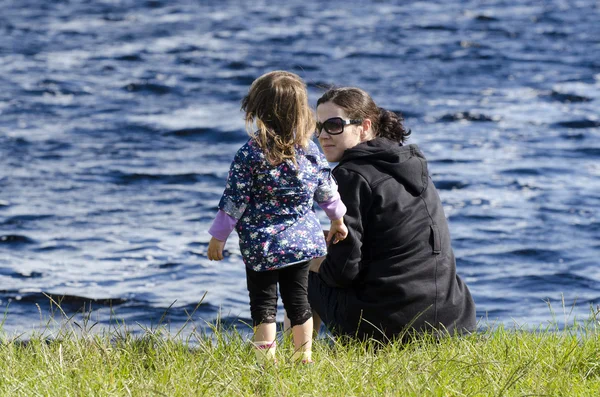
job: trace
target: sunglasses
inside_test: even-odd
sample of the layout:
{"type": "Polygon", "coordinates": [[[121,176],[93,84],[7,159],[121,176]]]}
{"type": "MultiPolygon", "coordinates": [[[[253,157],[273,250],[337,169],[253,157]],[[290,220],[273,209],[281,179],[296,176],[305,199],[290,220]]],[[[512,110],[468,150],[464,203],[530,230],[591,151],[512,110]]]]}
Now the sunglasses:
{"type": "Polygon", "coordinates": [[[317,122],[316,124],[316,128],[315,134],[318,139],[322,133],[323,128],[329,135],[337,135],[343,133],[345,125],[360,124],[364,120],[356,119],[345,120],[339,117],[336,117],[325,120],[323,123],[317,122]]]}

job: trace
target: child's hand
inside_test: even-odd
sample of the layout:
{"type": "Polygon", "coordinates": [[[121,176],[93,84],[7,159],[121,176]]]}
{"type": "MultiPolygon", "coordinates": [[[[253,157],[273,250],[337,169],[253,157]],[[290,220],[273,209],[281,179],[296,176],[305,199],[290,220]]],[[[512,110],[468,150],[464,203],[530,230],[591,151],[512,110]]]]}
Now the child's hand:
{"type": "Polygon", "coordinates": [[[217,240],[216,238],[212,237],[209,243],[207,254],[208,254],[208,259],[212,261],[213,260],[219,261],[223,259],[223,252],[225,244],[225,241],[217,240]]]}
{"type": "Polygon", "coordinates": [[[342,218],[331,221],[331,227],[328,233],[326,240],[328,245],[333,237],[333,243],[335,244],[345,239],[348,234],[348,230],[346,226],[343,221],[343,218],[342,218]]]}

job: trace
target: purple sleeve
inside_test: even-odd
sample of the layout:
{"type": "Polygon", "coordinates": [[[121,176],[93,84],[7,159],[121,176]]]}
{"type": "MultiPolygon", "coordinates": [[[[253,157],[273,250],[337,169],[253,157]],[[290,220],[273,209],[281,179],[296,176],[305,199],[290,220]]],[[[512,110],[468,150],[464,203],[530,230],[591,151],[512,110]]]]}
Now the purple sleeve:
{"type": "Polygon", "coordinates": [[[237,220],[222,210],[219,210],[208,232],[209,234],[218,240],[225,241],[228,237],[235,227],[237,220]]]}
{"type": "Polygon", "coordinates": [[[318,203],[318,204],[324,211],[330,220],[334,220],[342,218],[346,212],[347,209],[341,199],[339,192],[336,191],[331,199],[318,203]]]}

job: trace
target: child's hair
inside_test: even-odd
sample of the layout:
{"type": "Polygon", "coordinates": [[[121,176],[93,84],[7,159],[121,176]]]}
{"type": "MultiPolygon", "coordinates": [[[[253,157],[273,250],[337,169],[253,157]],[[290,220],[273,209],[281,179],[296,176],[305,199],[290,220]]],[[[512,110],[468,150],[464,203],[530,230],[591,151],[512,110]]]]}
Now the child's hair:
{"type": "Polygon", "coordinates": [[[324,93],[317,101],[317,107],[321,104],[330,101],[344,109],[347,116],[351,119],[370,119],[372,124],[372,128],[376,136],[386,138],[401,143],[405,142],[411,133],[410,129],[406,129],[403,123],[404,119],[401,114],[393,112],[377,106],[370,95],[362,89],[354,87],[342,87],[338,88],[333,88],[324,93]]]}
{"type": "Polygon", "coordinates": [[[251,136],[255,138],[265,155],[268,161],[275,165],[282,163],[285,159],[290,159],[295,164],[295,145],[306,148],[315,129],[315,121],[312,111],[309,106],[306,86],[302,79],[296,74],[284,71],[273,71],[263,75],[255,80],[252,84],[247,95],[243,98],[241,108],[245,113],[246,128],[251,136]],[[258,130],[253,132],[253,122],[257,124],[258,130]]]}

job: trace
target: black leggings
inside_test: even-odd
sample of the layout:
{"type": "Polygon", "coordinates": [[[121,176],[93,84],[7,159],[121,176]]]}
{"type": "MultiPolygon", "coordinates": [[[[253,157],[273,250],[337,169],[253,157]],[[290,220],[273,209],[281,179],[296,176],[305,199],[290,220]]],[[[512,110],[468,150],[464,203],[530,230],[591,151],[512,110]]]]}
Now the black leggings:
{"type": "Polygon", "coordinates": [[[309,262],[303,262],[279,269],[259,272],[246,268],[247,284],[250,300],[250,307],[253,326],[265,323],[272,323],[276,322],[277,300],[277,283],[278,283],[284,307],[292,326],[303,324],[313,316],[308,301],[308,270],[309,262]]]}

